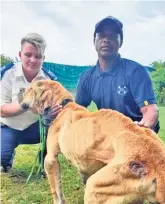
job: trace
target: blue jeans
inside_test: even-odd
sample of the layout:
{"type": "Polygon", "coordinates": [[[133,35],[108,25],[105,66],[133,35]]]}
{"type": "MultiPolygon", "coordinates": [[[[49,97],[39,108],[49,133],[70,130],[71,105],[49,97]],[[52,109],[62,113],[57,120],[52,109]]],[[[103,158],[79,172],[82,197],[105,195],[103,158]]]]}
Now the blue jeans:
{"type": "Polygon", "coordinates": [[[1,165],[4,166],[8,166],[8,165],[12,166],[14,157],[14,151],[16,147],[21,144],[36,144],[40,142],[40,135],[39,128],[39,124],[40,123],[36,122],[26,129],[22,131],[16,130],[11,128],[7,126],[1,126],[1,165]]]}

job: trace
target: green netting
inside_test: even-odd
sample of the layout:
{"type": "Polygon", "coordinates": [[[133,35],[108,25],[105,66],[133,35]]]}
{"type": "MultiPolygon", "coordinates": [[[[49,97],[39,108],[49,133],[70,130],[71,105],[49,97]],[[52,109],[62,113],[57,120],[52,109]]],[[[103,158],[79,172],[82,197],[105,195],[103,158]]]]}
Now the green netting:
{"type": "MultiPolygon", "coordinates": [[[[81,74],[86,70],[91,68],[93,66],[77,66],[67,65],[52,63],[48,62],[44,62],[43,66],[49,71],[53,72],[57,77],[57,81],[59,81],[66,89],[71,90],[75,90],[77,86],[78,80],[81,74]]],[[[146,67],[149,72],[153,71],[154,69],[155,68],[147,67],[146,67]]]]}
{"type": "Polygon", "coordinates": [[[75,90],[77,86],[78,80],[81,74],[86,70],[91,68],[93,66],[77,66],[65,65],[53,63],[48,62],[44,62],[43,67],[45,68],[49,71],[53,72],[57,77],[57,81],[59,81],[66,89],[71,90],[75,90]]]}

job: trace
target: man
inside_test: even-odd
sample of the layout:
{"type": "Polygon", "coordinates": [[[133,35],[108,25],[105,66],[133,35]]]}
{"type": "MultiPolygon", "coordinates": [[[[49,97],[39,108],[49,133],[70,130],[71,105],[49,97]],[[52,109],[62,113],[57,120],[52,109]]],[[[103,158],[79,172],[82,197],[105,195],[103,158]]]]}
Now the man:
{"type": "Polygon", "coordinates": [[[154,93],[151,80],[146,70],[143,66],[136,62],[131,60],[122,58],[118,52],[123,42],[123,24],[117,19],[111,16],[108,16],[96,24],[94,34],[94,42],[95,48],[98,54],[98,60],[96,66],[85,72],[81,75],[78,86],[77,91],[76,98],[76,102],[81,105],[86,107],[90,105],[91,101],[94,101],[98,109],[105,108],[109,108],[120,112],[129,117],[134,121],[140,125],[148,127],[152,129],[157,133],[159,129],[158,118],[158,110],[154,93]]]}
{"type": "MultiPolygon", "coordinates": [[[[46,42],[42,36],[36,33],[30,33],[22,39],[21,42],[21,50],[19,53],[19,55],[21,62],[16,63],[13,67],[5,72],[3,77],[1,81],[1,96],[0,94],[1,102],[1,164],[1,172],[7,172],[12,166],[13,162],[13,158],[15,148],[20,144],[34,144],[40,142],[40,136],[39,129],[38,116],[30,110],[25,110],[18,104],[21,100],[22,94],[24,89],[32,82],[36,80],[45,79],[50,78],[41,68],[45,57],[44,54],[46,46],[46,42]]],[[[50,117],[54,118],[59,111],[61,110],[61,106],[56,106],[54,105],[51,110],[50,117]]]]}

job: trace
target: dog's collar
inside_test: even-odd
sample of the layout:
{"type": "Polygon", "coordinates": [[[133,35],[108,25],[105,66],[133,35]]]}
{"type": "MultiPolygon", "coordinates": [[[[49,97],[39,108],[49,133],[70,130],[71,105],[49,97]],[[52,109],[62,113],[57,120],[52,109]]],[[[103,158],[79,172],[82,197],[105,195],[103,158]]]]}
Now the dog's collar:
{"type": "Polygon", "coordinates": [[[67,99],[63,99],[60,105],[62,105],[62,107],[63,107],[70,102],[73,102],[73,100],[69,98],[65,98],[67,99]]]}

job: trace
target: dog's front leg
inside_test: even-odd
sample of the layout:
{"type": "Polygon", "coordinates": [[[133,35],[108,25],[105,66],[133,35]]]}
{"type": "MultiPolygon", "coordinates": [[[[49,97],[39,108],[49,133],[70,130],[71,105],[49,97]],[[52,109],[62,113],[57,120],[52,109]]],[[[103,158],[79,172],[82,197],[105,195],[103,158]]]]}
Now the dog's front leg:
{"type": "Polygon", "coordinates": [[[65,204],[65,200],[62,191],[61,174],[59,161],[58,160],[57,155],[53,157],[49,154],[48,153],[45,159],[45,169],[48,179],[50,186],[51,191],[53,198],[53,203],[56,204],[65,204]]]}
{"type": "Polygon", "coordinates": [[[58,204],[65,204],[65,201],[62,189],[61,173],[60,164],[57,157],[56,155],[56,160],[57,162],[55,167],[56,179],[56,188],[58,200],[58,204]]]}

